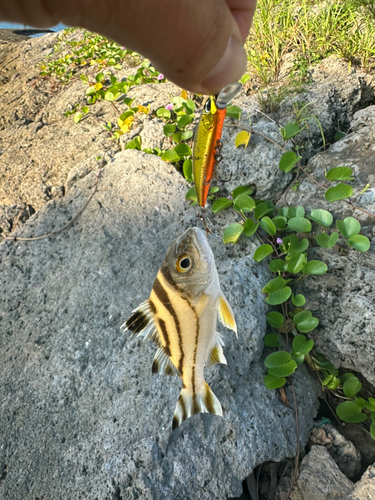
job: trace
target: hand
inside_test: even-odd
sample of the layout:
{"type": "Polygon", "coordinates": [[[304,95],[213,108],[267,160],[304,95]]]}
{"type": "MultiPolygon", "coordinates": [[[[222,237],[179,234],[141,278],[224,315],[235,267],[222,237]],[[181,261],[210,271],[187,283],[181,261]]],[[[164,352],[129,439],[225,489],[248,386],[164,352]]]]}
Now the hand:
{"type": "Polygon", "coordinates": [[[193,92],[203,94],[217,94],[226,84],[236,82],[245,73],[247,59],[243,45],[249,31],[257,0],[67,0],[63,2],[54,0],[0,0],[0,19],[40,27],[52,26],[61,22],[71,26],[80,26],[104,35],[150,59],[155,67],[169,79],[181,87],[193,92]]]}

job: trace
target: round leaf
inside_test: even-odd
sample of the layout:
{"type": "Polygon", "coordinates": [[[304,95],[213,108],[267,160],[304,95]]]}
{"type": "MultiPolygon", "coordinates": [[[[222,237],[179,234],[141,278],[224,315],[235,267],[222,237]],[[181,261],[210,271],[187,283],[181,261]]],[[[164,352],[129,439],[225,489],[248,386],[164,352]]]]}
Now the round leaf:
{"type": "Polygon", "coordinates": [[[191,149],[189,146],[189,145],[182,143],[183,144],[178,144],[174,149],[175,151],[180,157],[189,156],[192,154],[191,149]]]}
{"type": "Polygon", "coordinates": [[[260,262],[261,261],[271,254],[272,254],[273,250],[272,246],[268,244],[264,244],[257,249],[254,254],[254,259],[256,262],[260,262]]]}
{"type": "Polygon", "coordinates": [[[248,218],[245,222],[244,227],[244,234],[248,237],[252,236],[257,230],[259,226],[259,222],[257,223],[255,223],[252,219],[248,218]]]}
{"type": "Polygon", "coordinates": [[[270,325],[271,326],[275,328],[280,328],[284,323],[284,318],[282,314],[276,311],[272,311],[266,314],[267,321],[270,325]]]}
{"type": "Polygon", "coordinates": [[[271,390],[279,388],[285,385],[286,381],[287,380],[283,377],[275,377],[274,375],[268,374],[264,379],[264,383],[267,389],[271,389],[271,390]]]}
{"type": "Polygon", "coordinates": [[[312,316],[312,315],[311,311],[302,311],[294,316],[293,320],[296,325],[297,329],[302,333],[307,333],[311,331],[317,327],[319,323],[319,322],[318,318],[312,316]]]}
{"type": "Polygon", "coordinates": [[[291,229],[295,231],[302,232],[310,232],[311,230],[311,222],[307,219],[303,217],[294,217],[288,220],[288,227],[291,229]]]}
{"type": "Polygon", "coordinates": [[[183,168],[183,173],[185,178],[188,182],[192,182],[194,181],[193,176],[192,167],[192,163],[191,159],[188,159],[184,161],[183,168]]]}
{"type": "Polygon", "coordinates": [[[193,118],[190,116],[185,114],[177,117],[177,124],[180,130],[184,128],[193,121],[193,118]]]}
{"type": "Polygon", "coordinates": [[[286,280],[281,277],[276,277],[278,278],[272,279],[263,287],[262,292],[265,293],[269,293],[277,291],[283,289],[286,284],[286,280]]]}
{"type": "Polygon", "coordinates": [[[266,302],[270,305],[278,305],[287,301],[289,298],[291,294],[291,289],[288,287],[284,287],[284,288],[275,292],[270,293],[266,299],[266,302]]]}
{"type": "Polygon", "coordinates": [[[237,223],[233,223],[225,229],[223,236],[223,240],[224,244],[231,243],[235,244],[238,240],[243,231],[243,227],[242,225],[237,223]]]}
{"type": "Polygon", "coordinates": [[[273,259],[269,264],[270,271],[275,273],[278,272],[284,272],[286,267],[286,264],[284,260],[280,259],[273,259]]]}
{"type": "Polygon", "coordinates": [[[192,206],[198,203],[197,195],[195,186],[194,188],[193,186],[192,188],[190,188],[185,196],[185,198],[187,201],[191,201],[190,206],[192,206]]]}
{"type": "Polygon", "coordinates": [[[349,245],[358,251],[362,252],[366,252],[370,247],[370,242],[368,238],[364,236],[360,235],[354,235],[349,238],[348,243],[349,245]]]}
{"type": "Polygon", "coordinates": [[[242,111],[240,110],[242,109],[237,106],[233,105],[231,105],[227,107],[227,109],[226,116],[230,118],[239,119],[241,116],[242,111]]]}
{"type": "Polygon", "coordinates": [[[156,113],[157,117],[166,119],[167,120],[171,118],[171,114],[169,110],[163,107],[157,109],[156,113]]]}
{"type": "Polygon", "coordinates": [[[343,389],[344,394],[349,398],[351,398],[356,394],[359,392],[362,387],[361,383],[357,377],[353,377],[348,379],[344,382],[343,389]]]}
{"type": "Polygon", "coordinates": [[[352,173],[353,175],[353,171],[351,168],[347,167],[336,167],[331,169],[327,172],[326,178],[330,181],[332,181],[353,180],[352,173]]]}
{"type": "Polygon", "coordinates": [[[308,354],[311,350],[313,348],[314,344],[313,340],[309,340],[307,341],[305,336],[303,335],[297,335],[293,340],[293,347],[295,351],[300,353],[304,355],[308,354]]]}
{"type": "Polygon", "coordinates": [[[281,230],[285,229],[287,221],[287,217],[277,216],[272,219],[272,220],[277,230],[281,230]]]}
{"type": "Polygon", "coordinates": [[[229,199],[225,197],[217,199],[212,206],[212,212],[215,213],[216,213],[227,208],[231,206],[233,202],[229,199]]]}
{"type": "Polygon", "coordinates": [[[346,184],[341,183],[337,185],[328,189],[325,194],[325,199],[330,202],[332,202],[341,200],[352,197],[353,191],[352,187],[346,184]]]}
{"type": "Polygon", "coordinates": [[[267,204],[268,203],[262,202],[257,205],[254,212],[255,219],[258,220],[262,217],[268,213],[273,211],[272,208],[271,210],[267,204]]]}
{"type": "Polygon", "coordinates": [[[250,186],[240,186],[233,190],[232,195],[232,196],[234,200],[239,196],[243,194],[251,195],[253,192],[253,191],[250,186]]]}
{"type": "Polygon", "coordinates": [[[174,149],[170,150],[168,150],[164,152],[161,156],[161,159],[167,162],[172,163],[176,162],[180,160],[180,157],[174,149]]]}
{"type": "Polygon", "coordinates": [[[297,156],[295,152],[291,151],[286,151],[281,157],[279,163],[279,169],[287,173],[294,167],[301,157],[302,156],[297,156]]]}
{"type": "Polygon", "coordinates": [[[234,206],[235,210],[245,213],[251,212],[255,207],[256,206],[254,201],[251,197],[246,194],[241,194],[235,199],[234,206]]]}
{"type": "Polygon", "coordinates": [[[358,423],[363,422],[367,420],[367,416],[361,412],[361,408],[355,403],[351,401],[347,401],[339,404],[336,409],[336,412],[339,418],[345,422],[352,423],[358,423]]]}
{"type": "Polygon", "coordinates": [[[276,233],[276,228],[274,224],[270,218],[266,216],[267,217],[263,217],[260,221],[260,224],[265,231],[272,236],[274,236],[276,233]]]}
{"type": "Polygon", "coordinates": [[[296,307],[302,307],[304,304],[305,306],[306,301],[305,297],[301,294],[298,294],[294,296],[293,295],[292,302],[296,307]]]}
{"type": "Polygon", "coordinates": [[[313,261],[308,261],[303,268],[303,273],[306,274],[321,275],[326,273],[328,269],[326,264],[324,262],[316,260],[311,260],[313,261]]]}
{"type": "Polygon", "coordinates": [[[297,367],[297,365],[295,361],[291,359],[291,355],[287,352],[283,351],[279,351],[269,355],[264,361],[265,365],[268,369],[268,372],[276,377],[286,377],[290,375],[294,372],[297,367]]]}
{"type": "Polygon", "coordinates": [[[164,135],[168,137],[169,137],[173,135],[175,131],[176,127],[176,125],[174,124],[167,124],[163,126],[164,135]]]}
{"type": "Polygon", "coordinates": [[[361,226],[358,220],[353,217],[348,217],[343,220],[344,221],[338,220],[336,222],[337,228],[338,228],[345,238],[349,238],[354,235],[356,235],[360,232],[361,228],[361,226]]]}
{"type": "Polygon", "coordinates": [[[286,270],[291,273],[296,274],[300,272],[304,266],[306,262],[306,254],[302,253],[303,254],[295,253],[290,259],[287,263],[286,270]]]}
{"type": "Polygon", "coordinates": [[[311,212],[309,218],[321,225],[325,227],[329,227],[332,223],[333,221],[333,217],[330,212],[327,211],[322,209],[316,209],[311,212]]]}
{"type": "Polygon", "coordinates": [[[278,334],[272,333],[270,334],[265,335],[264,340],[264,342],[265,346],[270,347],[278,347],[281,345],[278,334]]]}

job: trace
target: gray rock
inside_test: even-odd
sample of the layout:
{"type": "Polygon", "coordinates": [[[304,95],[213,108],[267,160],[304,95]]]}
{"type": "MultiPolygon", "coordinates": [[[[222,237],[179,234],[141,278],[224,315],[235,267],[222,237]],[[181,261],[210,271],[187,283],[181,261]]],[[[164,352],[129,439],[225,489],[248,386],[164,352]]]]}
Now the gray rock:
{"type": "MultiPolygon", "coordinates": [[[[310,452],[303,458],[299,476],[291,493],[290,500],[330,500],[345,495],[353,490],[353,483],[341,472],[325,447],[321,446],[312,446],[310,452]]],[[[282,496],[278,493],[277,500],[284,500],[286,495],[282,496]]]]}
{"type": "MultiPolygon", "coordinates": [[[[68,499],[82,497],[102,500],[116,496],[128,499],[223,499],[241,494],[243,481],[257,464],[270,460],[278,461],[296,452],[294,409],[282,404],[276,391],[267,391],[262,382],[265,373],[262,356],[266,306],[261,289],[270,276],[267,270],[253,261],[254,243],[247,239],[234,247],[225,247],[219,239],[210,237],[223,289],[235,312],[239,333],[238,342],[230,331],[225,332],[227,366],[217,366],[207,371],[207,380],[223,405],[225,419],[209,415],[194,416],[173,433],[170,429],[172,416],[181,385],[179,379],[152,376],[151,369],[155,346],[124,335],[119,328],[134,307],[147,298],[168,244],[187,227],[199,224],[196,207],[187,208],[184,198],[187,187],[178,174],[170,171],[159,158],[130,150],[118,153],[105,168],[97,192],[85,211],[67,230],[53,237],[34,242],[6,241],[0,245],[0,271],[2,277],[0,327],[0,400],[2,407],[0,426],[0,499],[9,500],[42,497],[68,499]]],[[[51,201],[28,221],[16,235],[26,237],[42,235],[61,227],[79,210],[91,192],[96,181],[95,171],[75,183],[64,199],[51,201]]],[[[300,417],[300,438],[303,446],[316,414],[318,386],[314,378],[302,367],[294,377],[300,417]]],[[[293,400],[291,392],[286,388],[288,399],[293,400]]]]}
{"type": "Polygon", "coordinates": [[[310,439],[312,442],[317,432],[324,432],[329,440],[330,441],[324,444],[324,445],[328,450],[330,454],[335,461],[341,471],[349,478],[354,478],[359,472],[361,468],[361,454],[351,441],[348,441],[332,424],[324,424],[310,432],[310,439]]]}
{"type": "Polygon", "coordinates": [[[371,464],[375,462],[375,442],[372,438],[369,432],[363,427],[357,424],[346,424],[339,429],[340,431],[346,438],[354,443],[360,452],[362,457],[362,462],[365,466],[371,464]]]}
{"type": "Polygon", "coordinates": [[[350,495],[343,497],[337,500],[373,500],[375,496],[375,465],[370,465],[361,478],[355,485],[354,490],[350,495]]]}

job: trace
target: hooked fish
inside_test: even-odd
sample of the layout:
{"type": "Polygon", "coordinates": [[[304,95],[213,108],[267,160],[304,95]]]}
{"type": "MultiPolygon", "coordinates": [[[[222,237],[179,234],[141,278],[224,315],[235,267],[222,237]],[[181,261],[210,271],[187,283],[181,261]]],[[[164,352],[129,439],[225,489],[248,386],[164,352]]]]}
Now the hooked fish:
{"type": "Polygon", "coordinates": [[[153,361],[152,372],[167,375],[178,375],[182,380],[182,389],[174,413],[172,424],[172,430],[176,429],[183,421],[198,413],[211,413],[222,416],[221,404],[206,382],[204,376],[204,366],[209,367],[217,363],[227,364],[222,348],[224,344],[221,335],[216,331],[217,317],[228,328],[232,329],[237,334],[237,327],[231,307],[221,291],[213,254],[205,235],[199,228],[190,228],[170,244],[161,267],[158,272],[149,298],[134,310],[131,316],[121,327],[143,337],[155,341],[159,347],[153,361]]]}
{"type": "Polygon", "coordinates": [[[210,96],[205,103],[200,120],[197,126],[194,141],[193,154],[192,152],[194,179],[199,206],[205,207],[210,184],[213,175],[216,162],[217,153],[220,148],[220,141],[227,107],[230,102],[241,89],[242,85],[241,83],[230,84],[223,88],[217,96],[210,96]]]}

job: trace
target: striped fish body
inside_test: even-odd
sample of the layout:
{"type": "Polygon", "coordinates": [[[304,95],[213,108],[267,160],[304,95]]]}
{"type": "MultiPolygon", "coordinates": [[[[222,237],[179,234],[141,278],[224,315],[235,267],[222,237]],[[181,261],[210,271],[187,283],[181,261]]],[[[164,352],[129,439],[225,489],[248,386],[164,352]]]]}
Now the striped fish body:
{"type": "Polygon", "coordinates": [[[240,90],[242,85],[238,83],[227,85],[217,96],[210,96],[205,103],[195,134],[193,151],[192,155],[194,180],[197,194],[198,202],[200,206],[204,207],[206,203],[210,184],[213,176],[216,163],[216,153],[219,146],[226,113],[226,109],[231,100],[240,90]]]}
{"type": "Polygon", "coordinates": [[[216,331],[217,317],[228,327],[236,331],[236,325],[231,308],[220,290],[219,280],[212,252],[208,244],[205,234],[196,227],[186,231],[170,245],[163,263],[157,275],[149,299],[139,306],[123,326],[135,333],[154,340],[158,343],[159,348],[155,356],[152,368],[153,373],[181,376],[182,382],[182,390],[175,411],[172,424],[173,430],[187,418],[201,412],[208,412],[222,416],[222,411],[220,403],[204,379],[204,367],[226,362],[222,349],[223,343],[220,334],[216,331]]]}

